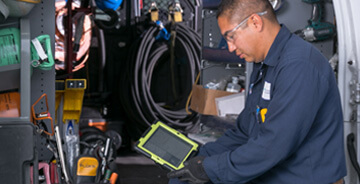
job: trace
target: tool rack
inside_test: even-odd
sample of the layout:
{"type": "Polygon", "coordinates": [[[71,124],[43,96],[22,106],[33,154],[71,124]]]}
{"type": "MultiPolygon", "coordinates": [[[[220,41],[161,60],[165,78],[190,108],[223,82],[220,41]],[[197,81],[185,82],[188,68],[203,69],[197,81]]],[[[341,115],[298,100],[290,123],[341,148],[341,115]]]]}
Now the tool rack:
{"type": "MultiPolygon", "coordinates": [[[[38,135],[35,130],[35,127],[30,120],[30,113],[31,105],[44,93],[48,95],[49,111],[53,119],[55,115],[55,72],[54,68],[48,71],[46,71],[31,67],[30,47],[31,39],[44,34],[50,35],[52,48],[54,52],[55,18],[55,1],[44,0],[40,3],[35,5],[29,14],[20,18],[9,18],[3,22],[0,22],[0,28],[14,27],[19,28],[21,41],[21,60],[20,64],[16,64],[0,67],[0,78],[3,80],[0,83],[0,91],[17,90],[20,94],[20,117],[14,118],[0,118],[0,183],[8,183],[25,184],[30,183],[30,165],[34,164],[34,171],[38,169],[38,164],[39,160],[51,160],[52,154],[45,146],[46,140],[38,135]]],[[[36,106],[41,113],[46,107],[45,101],[36,106]]],[[[34,173],[34,178],[37,178],[37,172],[34,173]]],[[[49,127],[50,122],[46,122],[47,126],[49,127]]],[[[37,179],[33,183],[38,184],[37,179]]]]}

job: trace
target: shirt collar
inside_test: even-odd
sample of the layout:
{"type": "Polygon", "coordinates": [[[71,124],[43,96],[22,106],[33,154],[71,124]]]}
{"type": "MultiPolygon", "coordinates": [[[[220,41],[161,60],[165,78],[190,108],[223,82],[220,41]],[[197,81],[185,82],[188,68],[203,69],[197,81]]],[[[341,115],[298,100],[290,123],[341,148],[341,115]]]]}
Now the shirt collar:
{"type": "Polygon", "coordinates": [[[279,61],[278,59],[282,51],[291,35],[290,31],[288,29],[285,25],[281,25],[281,28],[274,41],[263,63],[269,66],[275,66],[279,61]]]}

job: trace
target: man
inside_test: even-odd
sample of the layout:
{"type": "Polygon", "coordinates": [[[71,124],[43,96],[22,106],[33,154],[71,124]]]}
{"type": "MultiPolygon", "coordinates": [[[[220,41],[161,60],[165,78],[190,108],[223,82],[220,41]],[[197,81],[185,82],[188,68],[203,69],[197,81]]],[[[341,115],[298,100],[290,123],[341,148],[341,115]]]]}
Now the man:
{"type": "MultiPolygon", "coordinates": [[[[346,174],[346,170],[343,139],[343,119],[340,98],[334,74],[326,58],[312,45],[291,33],[284,25],[280,25],[268,0],[223,0],[218,11],[218,22],[221,32],[228,44],[229,51],[234,52],[241,58],[254,63],[254,68],[250,80],[250,85],[245,107],[237,119],[236,128],[227,132],[215,142],[206,144],[201,148],[197,156],[188,161],[183,169],[169,173],[168,178],[175,178],[192,183],[232,183],[299,184],[323,184],[342,183],[342,179],[346,174]]],[[[170,183],[180,182],[176,179],[171,179],[170,183]]]]}

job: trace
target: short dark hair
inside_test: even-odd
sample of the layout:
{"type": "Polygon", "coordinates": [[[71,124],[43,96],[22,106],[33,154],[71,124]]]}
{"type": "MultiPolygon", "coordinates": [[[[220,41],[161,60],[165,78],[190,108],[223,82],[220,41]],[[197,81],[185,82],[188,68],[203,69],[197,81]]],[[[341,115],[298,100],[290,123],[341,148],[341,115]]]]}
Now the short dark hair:
{"type": "Polygon", "coordinates": [[[219,6],[217,14],[217,18],[221,16],[226,16],[231,20],[238,21],[245,18],[245,17],[257,12],[268,11],[266,12],[268,13],[263,16],[273,22],[277,22],[277,19],[273,8],[269,0],[222,0],[219,6]]]}

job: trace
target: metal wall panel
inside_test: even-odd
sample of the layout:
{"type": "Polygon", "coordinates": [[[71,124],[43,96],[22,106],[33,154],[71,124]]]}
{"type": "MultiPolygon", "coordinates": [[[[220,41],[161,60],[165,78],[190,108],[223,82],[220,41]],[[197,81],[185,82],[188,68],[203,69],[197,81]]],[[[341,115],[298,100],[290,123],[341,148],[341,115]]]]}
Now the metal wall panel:
{"type": "MultiPolygon", "coordinates": [[[[344,130],[345,142],[348,135],[352,133],[354,134],[354,145],[356,152],[357,159],[360,155],[360,112],[359,103],[360,105],[360,82],[359,73],[360,69],[359,65],[360,57],[360,26],[359,22],[360,14],[358,7],[360,7],[360,2],[357,0],[334,0],[334,7],[337,21],[339,62],[338,82],[343,108],[345,132],[344,130]]],[[[349,158],[347,148],[348,144],[345,144],[346,153],[347,169],[348,173],[345,179],[345,183],[358,184],[359,182],[358,175],[353,166],[349,158]]]]}
{"type": "MultiPolygon", "coordinates": [[[[308,23],[307,21],[311,18],[312,10],[312,5],[299,0],[293,1],[295,0],[286,0],[288,1],[283,1],[284,3],[282,7],[276,12],[278,19],[279,23],[286,25],[291,32],[295,32],[297,30],[305,28],[308,23]]],[[[329,40],[317,42],[312,42],[313,46],[314,44],[329,60],[333,55],[333,50],[334,40],[330,38],[329,40]]],[[[324,19],[326,22],[333,23],[335,22],[334,11],[333,4],[329,1],[325,1],[324,8],[324,19]]]]}
{"type": "MultiPolygon", "coordinates": [[[[40,35],[47,34],[50,36],[53,55],[54,57],[55,35],[55,1],[48,0],[44,0],[35,6],[27,16],[30,21],[31,40],[40,35]]],[[[48,98],[49,110],[50,114],[54,121],[55,115],[55,71],[54,66],[51,70],[47,71],[36,68],[32,69],[31,84],[31,105],[44,93],[46,93],[48,98]]],[[[48,160],[52,158],[52,154],[46,147],[46,139],[39,136],[37,138],[37,145],[39,160],[48,160]]],[[[46,111],[46,105],[44,101],[42,101],[35,107],[35,112],[42,112],[46,111]]],[[[50,132],[50,122],[45,122],[50,132]]]]}

